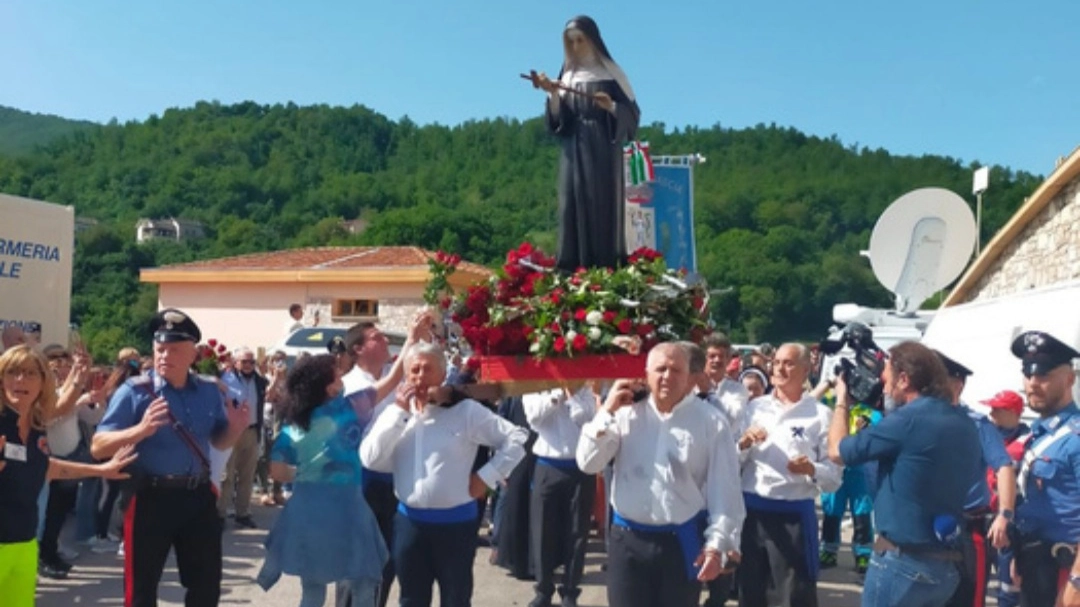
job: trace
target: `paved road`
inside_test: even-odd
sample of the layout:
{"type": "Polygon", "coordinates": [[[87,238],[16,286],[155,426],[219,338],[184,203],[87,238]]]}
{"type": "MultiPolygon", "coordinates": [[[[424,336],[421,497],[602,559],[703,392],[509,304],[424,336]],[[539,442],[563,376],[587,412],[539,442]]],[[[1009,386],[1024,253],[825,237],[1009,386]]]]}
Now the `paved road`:
{"type": "MultiPolygon", "coordinates": [[[[293,607],[299,604],[300,591],[297,579],[286,575],[270,592],[263,592],[253,581],[262,561],[265,530],[272,524],[277,509],[253,506],[253,515],[261,528],[257,530],[235,530],[229,522],[224,540],[225,549],[222,605],[257,605],[269,607],[293,607]]],[[[40,607],[104,606],[122,606],[122,560],[114,555],[98,555],[87,553],[77,559],[70,578],[64,581],[41,580],[38,603],[40,607]]],[[[532,596],[531,583],[512,579],[501,569],[488,564],[490,549],[483,547],[478,552],[475,567],[475,589],[473,603],[474,607],[510,607],[527,605],[532,596]]],[[[853,572],[850,554],[842,554],[840,567],[823,572],[823,579],[819,584],[819,603],[828,607],[853,607],[859,604],[858,576],[853,572]]],[[[582,607],[601,607],[607,605],[604,589],[604,572],[599,568],[604,559],[601,542],[595,541],[588,556],[583,592],[579,602],[582,607]]],[[[160,605],[183,606],[183,589],[179,586],[174,563],[170,560],[161,588],[160,605]]],[[[392,596],[391,605],[396,604],[396,591],[392,596]]]]}

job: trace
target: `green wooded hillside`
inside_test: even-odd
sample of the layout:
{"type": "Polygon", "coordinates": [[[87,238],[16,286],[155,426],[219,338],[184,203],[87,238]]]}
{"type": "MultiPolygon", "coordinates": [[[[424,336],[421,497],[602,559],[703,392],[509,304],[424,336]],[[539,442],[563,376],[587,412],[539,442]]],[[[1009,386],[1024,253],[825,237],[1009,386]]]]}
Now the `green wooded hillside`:
{"type": "Polygon", "coordinates": [[[67,119],[52,115],[30,113],[0,105],[0,155],[14,155],[28,152],[38,147],[79,130],[93,129],[99,126],[94,123],[67,119]]]}
{"type": "MultiPolygon", "coordinates": [[[[97,218],[102,224],[79,235],[72,311],[99,355],[128,343],[147,344],[143,328],[156,303],[154,288],[137,283],[138,267],[287,247],[336,244],[410,244],[456,252],[479,263],[497,264],[510,248],[527,238],[550,250],[555,238],[557,148],[539,120],[491,119],[454,126],[418,125],[406,118],[395,121],[362,107],[202,103],[190,109],[171,109],[147,120],[77,132],[18,158],[0,158],[0,191],[75,206],[79,215],[97,218]],[[193,244],[133,244],[136,218],[169,216],[203,220],[211,237],[193,244]],[[347,234],[340,219],[368,219],[371,227],[358,237],[347,234]]],[[[739,341],[818,339],[831,321],[831,307],[841,301],[890,306],[892,296],[878,285],[860,251],[867,248],[871,228],[882,209],[902,194],[917,187],[941,186],[969,198],[972,166],[942,156],[904,157],[808,135],[791,128],[764,125],[736,130],[719,126],[672,129],[658,123],[642,129],[654,155],[699,152],[709,159],[695,170],[695,217],[700,269],[713,287],[734,287],[715,301],[714,318],[739,341]]],[[[995,166],[991,173],[991,196],[984,210],[983,241],[1005,222],[1041,179],[995,166]]]]}

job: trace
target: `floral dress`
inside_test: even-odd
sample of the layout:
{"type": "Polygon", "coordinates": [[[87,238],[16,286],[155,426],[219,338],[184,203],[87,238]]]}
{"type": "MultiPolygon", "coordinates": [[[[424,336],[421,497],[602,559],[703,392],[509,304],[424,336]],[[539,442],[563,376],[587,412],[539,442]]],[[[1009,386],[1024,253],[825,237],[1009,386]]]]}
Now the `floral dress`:
{"type": "Polygon", "coordinates": [[[364,429],[360,414],[366,419],[374,405],[374,389],[368,389],[346,398],[339,396],[314,409],[307,432],[294,425],[284,426],[273,446],[270,460],[296,466],[293,492],[266,540],[267,555],[257,581],[265,590],[273,585],[282,573],[300,576],[305,582],[326,584],[341,581],[368,580],[379,581],[389,554],[373,514],[363,496],[358,450],[364,429]]]}

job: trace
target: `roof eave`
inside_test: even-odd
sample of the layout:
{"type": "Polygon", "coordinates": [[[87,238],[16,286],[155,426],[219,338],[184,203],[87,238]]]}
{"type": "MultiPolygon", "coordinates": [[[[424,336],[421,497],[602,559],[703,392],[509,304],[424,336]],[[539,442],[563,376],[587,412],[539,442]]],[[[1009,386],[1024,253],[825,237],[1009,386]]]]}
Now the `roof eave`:
{"type": "Polygon", "coordinates": [[[1053,199],[1063,187],[1080,175],[1080,148],[1076,148],[1068,158],[1051,173],[1004,226],[997,233],[975,261],[970,266],[942,303],[941,308],[962,303],[976,284],[1011,243],[1023,230],[1053,199]]]}

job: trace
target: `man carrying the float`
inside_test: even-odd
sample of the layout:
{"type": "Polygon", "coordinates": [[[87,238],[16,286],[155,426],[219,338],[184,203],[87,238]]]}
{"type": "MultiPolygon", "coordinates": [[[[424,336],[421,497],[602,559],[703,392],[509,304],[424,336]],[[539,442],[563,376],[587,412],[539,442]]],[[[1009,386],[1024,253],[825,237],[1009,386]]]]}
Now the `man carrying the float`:
{"type": "Polygon", "coordinates": [[[527,421],[538,435],[532,449],[537,459],[532,485],[530,508],[530,527],[536,579],[536,595],[529,607],[550,607],[555,589],[554,578],[555,569],[561,565],[564,569],[559,591],[563,607],[575,607],[583,571],[590,518],[596,490],[595,476],[580,471],[575,460],[575,452],[583,425],[592,419],[596,408],[596,397],[590,387],[586,386],[573,394],[565,388],[524,395],[523,405],[527,421]]]}
{"type": "Polygon", "coordinates": [[[740,533],[745,513],[738,485],[739,469],[734,440],[721,413],[692,393],[687,350],[675,343],[660,343],[650,351],[645,365],[649,395],[638,393],[641,381],[617,380],[597,415],[583,427],[576,454],[577,464],[585,474],[595,474],[614,459],[611,503],[615,514],[609,542],[607,596],[609,604],[624,607],[697,607],[702,582],[730,572],[730,567],[739,560],[740,533]]]}

